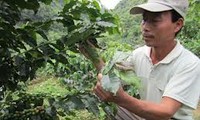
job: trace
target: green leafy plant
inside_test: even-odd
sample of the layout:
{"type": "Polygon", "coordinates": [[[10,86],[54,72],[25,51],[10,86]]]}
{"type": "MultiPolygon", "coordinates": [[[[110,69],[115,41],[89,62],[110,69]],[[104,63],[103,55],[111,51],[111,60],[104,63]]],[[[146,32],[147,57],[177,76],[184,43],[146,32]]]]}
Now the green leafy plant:
{"type": "MultiPolygon", "coordinates": [[[[1,86],[4,90],[9,89],[15,89],[19,81],[26,81],[29,79],[33,79],[38,68],[44,66],[47,62],[55,66],[59,63],[68,64],[68,55],[66,54],[66,50],[71,50],[75,52],[79,52],[78,48],[81,46],[88,49],[84,49],[91,52],[95,50],[93,48],[88,46],[89,41],[96,44],[97,42],[96,38],[101,37],[101,34],[106,32],[113,33],[118,32],[117,21],[114,16],[113,16],[105,10],[101,9],[97,1],[77,0],[73,0],[67,1],[61,12],[60,11],[58,17],[47,20],[43,22],[37,22],[31,21],[21,27],[16,24],[20,21],[20,10],[25,8],[37,12],[40,5],[38,1],[30,1],[12,2],[11,0],[6,1],[1,1],[1,17],[2,15],[1,24],[1,41],[9,41],[7,42],[1,42],[1,51],[5,54],[1,54],[1,81],[1,86]],[[52,23],[56,22],[61,23],[67,28],[65,35],[60,38],[56,40],[49,40],[45,33],[45,30],[48,30],[52,23]],[[37,35],[39,35],[43,38],[43,42],[37,40],[37,35]]],[[[95,52],[90,54],[90,58],[93,62],[96,58],[95,52]]],[[[52,1],[46,0],[48,1],[43,0],[40,2],[48,3],[48,4],[52,1]]]]}
{"type": "Polygon", "coordinates": [[[99,115],[98,103],[97,105],[96,103],[97,99],[90,93],[87,94],[76,91],[71,93],[64,96],[53,96],[46,94],[32,94],[20,91],[19,91],[12,93],[8,93],[6,97],[0,103],[0,109],[1,107],[0,115],[0,119],[3,120],[28,120],[26,119],[33,120],[59,120],[60,117],[66,117],[67,115],[71,115],[75,114],[75,110],[86,109],[91,112],[97,114],[95,115],[99,115]]]}
{"type": "Polygon", "coordinates": [[[127,58],[130,56],[130,52],[125,52],[117,51],[114,55],[112,60],[105,66],[102,73],[103,73],[102,83],[102,87],[107,91],[109,91],[115,95],[120,87],[122,86],[126,87],[126,88],[132,96],[137,96],[138,94],[138,90],[140,86],[140,81],[139,79],[134,72],[134,68],[133,67],[130,63],[126,62],[127,58]],[[131,86],[131,89],[128,89],[128,86],[131,86]]]}
{"type": "MultiPolygon", "coordinates": [[[[32,10],[36,14],[40,6],[40,2],[47,4],[51,4],[52,0],[38,0],[34,1],[30,0],[22,0],[18,1],[8,0],[0,1],[0,16],[1,14],[0,23],[0,50],[2,54],[0,56],[0,78],[1,96],[2,100],[1,109],[3,110],[1,114],[2,119],[6,119],[17,118],[13,116],[17,113],[15,108],[21,108],[20,116],[23,116],[24,111],[28,109],[37,109],[37,105],[34,105],[37,100],[36,96],[27,103],[24,97],[19,94],[17,99],[5,99],[6,91],[19,92],[20,89],[19,82],[26,82],[34,78],[37,70],[48,63],[52,65],[55,70],[58,70],[59,64],[65,64],[69,65],[64,68],[65,72],[72,73],[73,71],[73,79],[79,79],[79,76],[83,74],[76,71],[77,67],[73,65],[73,59],[69,60],[71,56],[68,51],[68,50],[79,53],[79,48],[82,47],[89,53],[89,59],[93,62],[98,62],[98,55],[96,51],[97,38],[102,37],[102,34],[107,32],[111,34],[118,32],[118,20],[110,13],[102,8],[97,1],[79,0],[66,0],[63,8],[56,17],[42,21],[35,21],[31,19],[27,21],[21,21],[21,11],[24,9],[32,10]],[[49,39],[47,32],[53,23],[61,23],[66,29],[65,34],[56,40],[49,39]],[[23,99],[25,100],[22,104],[28,104],[34,106],[27,108],[18,104],[23,99]],[[16,107],[10,111],[7,110],[14,105],[16,107]]],[[[54,96],[39,95],[43,99],[51,98],[48,105],[47,109],[43,110],[45,114],[50,112],[51,117],[42,117],[43,113],[38,112],[20,119],[58,119],[56,115],[60,114],[59,108],[65,109],[64,110],[63,114],[71,114],[71,108],[77,109],[80,108],[85,108],[94,113],[99,114],[96,97],[86,88],[77,83],[77,85],[69,87],[71,93],[60,99],[54,96]]],[[[88,75],[84,80],[91,84],[90,77],[94,77],[88,75]]],[[[45,107],[43,102],[41,106],[45,107]]],[[[12,93],[11,97],[13,97],[12,93]]]]}

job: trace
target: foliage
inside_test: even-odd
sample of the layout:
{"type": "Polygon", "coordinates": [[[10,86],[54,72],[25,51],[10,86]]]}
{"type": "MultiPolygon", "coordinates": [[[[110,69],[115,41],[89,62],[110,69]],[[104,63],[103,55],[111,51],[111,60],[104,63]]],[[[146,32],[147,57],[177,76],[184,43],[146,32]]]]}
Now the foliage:
{"type": "MultiPolygon", "coordinates": [[[[1,119],[16,119],[18,118],[13,116],[21,116],[21,119],[56,119],[60,116],[70,115],[74,114],[74,109],[87,109],[94,113],[99,114],[99,107],[103,107],[104,111],[112,117],[114,110],[105,104],[100,104],[97,98],[90,91],[94,84],[96,76],[96,72],[90,62],[81,56],[76,54],[79,50],[80,46],[84,48],[93,56],[89,59],[93,61],[98,60],[97,48],[91,48],[90,43],[96,47],[98,47],[99,41],[103,49],[107,46],[106,50],[99,50],[107,62],[114,53],[116,49],[128,50],[133,49],[136,44],[141,44],[140,29],[140,18],[131,16],[129,13],[130,8],[141,1],[132,0],[121,1],[113,13],[114,15],[101,7],[97,1],[77,0],[59,0],[59,3],[51,0],[1,0],[0,3],[0,60],[0,95],[1,99],[0,106],[1,111],[0,114],[1,119]],[[38,69],[45,66],[49,73],[54,74],[59,77],[70,92],[64,96],[55,96],[44,94],[30,94],[23,91],[17,91],[22,88],[20,84],[33,79],[38,69]],[[119,33],[118,26],[119,23],[118,18],[123,22],[120,22],[122,34],[120,35],[110,36],[110,34],[119,33]],[[30,115],[23,118],[25,111],[30,115]],[[6,93],[10,90],[15,93],[9,94],[6,93]],[[40,105],[36,104],[39,97],[40,105]],[[49,5],[53,6],[49,9],[46,9],[49,5]],[[23,97],[28,95],[31,99],[27,98],[23,97]],[[103,38],[105,35],[110,37],[103,38]],[[128,43],[129,45],[125,44],[124,42],[128,43]]],[[[183,41],[186,46],[198,55],[200,55],[199,42],[200,38],[199,33],[199,0],[190,0],[190,6],[189,14],[182,32],[179,36],[183,41]]]]}
{"type": "MultiPolygon", "coordinates": [[[[16,117],[15,113],[25,117],[20,117],[20,119],[29,119],[33,120],[44,119],[51,120],[51,118],[56,119],[61,118],[70,119],[75,115],[76,111],[73,110],[86,109],[91,113],[95,113],[96,117],[100,115],[98,99],[92,94],[91,89],[93,85],[94,80],[96,76],[94,69],[85,58],[77,54],[70,52],[71,56],[69,60],[71,64],[66,64],[66,66],[60,65],[54,74],[53,74],[51,70],[52,65],[48,65],[46,72],[50,73],[46,75],[55,75],[60,77],[60,80],[56,80],[61,82],[63,87],[65,87],[61,89],[67,92],[62,91],[59,95],[59,89],[52,88],[56,91],[51,92],[52,86],[51,89],[47,89],[49,85],[45,84],[49,80],[42,83],[46,85],[46,87],[41,86],[42,84],[40,83],[40,91],[35,92],[32,94],[26,92],[18,93],[18,91],[9,96],[10,97],[14,96],[15,100],[11,99],[7,99],[1,102],[2,106],[0,108],[3,110],[1,114],[2,119],[7,120],[16,117]],[[42,98],[43,102],[40,106],[34,106],[27,108],[20,105],[19,102],[23,100],[23,104],[30,105],[34,104],[38,98],[42,98]],[[12,108],[12,104],[6,104],[11,103],[15,104],[15,108],[12,108]],[[38,108],[42,109],[42,113],[37,110],[38,108]],[[26,100],[23,96],[30,96],[26,100]],[[15,109],[17,108],[21,108],[21,112],[15,109]],[[6,113],[3,111],[8,111],[6,113]],[[83,65],[83,61],[85,61],[84,63],[83,65]],[[26,111],[30,111],[29,113],[26,111]],[[82,62],[82,64],[79,63],[82,62]]],[[[41,75],[46,76],[42,72],[37,75],[41,75]]],[[[35,80],[30,83],[39,82],[35,80]]],[[[30,92],[32,91],[27,91],[30,92]]]]}
{"type": "Polygon", "coordinates": [[[72,93],[68,94],[64,96],[50,96],[46,94],[33,94],[21,92],[18,91],[13,93],[8,93],[6,97],[4,99],[0,104],[1,112],[0,111],[1,117],[0,115],[1,120],[11,120],[9,119],[16,120],[28,120],[26,119],[33,120],[58,120],[60,115],[64,117],[68,114],[72,115],[76,112],[72,110],[85,109],[83,108],[87,109],[91,112],[98,114],[99,112],[97,108],[98,108],[98,104],[96,104],[97,99],[90,93],[87,94],[76,91],[76,94],[72,93]]]}
{"type": "Polygon", "coordinates": [[[199,57],[200,57],[200,49],[199,45],[200,41],[200,30],[199,32],[200,26],[200,12],[199,8],[200,6],[200,1],[198,0],[190,0],[190,5],[188,13],[186,18],[185,25],[183,28],[183,29],[180,35],[179,34],[180,39],[182,39],[185,46],[193,52],[199,57]]]}
{"type": "MultiPolygon", "coordinates": [[[[57,75],[56,76],[60,77],[60,79],[63,85],[65,86],[69,93],[73,94],[76,96],[78,95],[75,93],[79,92],[83,93],[82,97],[90,93],[91,95],[92,89],[93,88],[96,81],[96,75],[97,73],[95,71],[94,66],[92,66],[90,61],[82,56],[83,55],[76,54],[72,52],[68,51],[71,55],[72,56],[68,59],[70,64],[63,65],[59,65],[58,69],[53,73],[57,75]]],[[[85,108],[90,112],[91,112],[102,119],[103,116],[103,118],[107,116],[109,118],[114,116],[115,110],[115,106],[114,106],[111,104],[107,103],[103,103],[96,99],[96,96],[92,95],[89,97],[94,97],[96,101],[97,108],[96,108],[99,112],[85,108]],[[104,113],[103,114],[103,115],[100,114],[104,113]]],[[[47,72],[49,70],[47,67],[48,70],[44,70],[47,72]]],[[[51,72],[51,67],[50,70],[51,72]]]]}
{"type": "MultiPolygon", "coordinates": [[[[87,88],[93,84],[90,80],[94,80],[94,74],[83,75],[83,74],[73,70],[80,69],[79,66],[74,66],[73,59],[69,60],[71,53],[67,51],[79,52],[78,49],[80,45],[93,54],[95,49],[90,49],[87,40],[94,45],[98,44],[96,38],[101,37],[102,33],[107,33],[111,34],[119,32],[118,29],[118,20],[111,14],[102,8],[97,1],[79,0],[66,0],[62,10],[58,12],[58,15],[52,18],[41,20],[35,22],[35,18],[28,19],[22,18],[22,10],[27,9],[33,11],[36,15],[42,2],[49,5],[52,1],[50,0],[21,0],[19,1],[9,0],[0,1],[0,16],[1,14],[0,23],[0,50],[2,54],[0,56],[0,78],[1,96],[3,100],[1,102],[1,118],[6,120],[7,119],[16,118],[15,115],[23,116],[26,110],[30,111],[34,110],[38,111],[36,103],[38,96],[40,96],[42,100],[48,99],[47,110],[43,102],[38,106],[42,106],[42,113],[38,112],[19,119],[58,119],[58,114],[61,115],[72,114],[71,110],[74,109],[86,108],[97,115],[99,111],[96,97],[87,88]],[[62,63],[68,65],[63,67],[65,72],[57,75],[62,77],[64,73],[67,78],[79,80],[80,75],[82,75],[80,80],[84,82],[79,81],[68,87],[71,93],[59,99],[54,96],[43,95],[30,95],[25,92],[15,91],[21,89],[19,83],[34,79],[37,70],[45,65],[47,63],[51,64],[56,71],[62,63]],[[63,35],[57,39],[49,39],[47,32],[54,23],[62,24],[66,30],[63,35]],[[9,90],[18,92],[10,95],[11,100],[6,98],[6,91],[11,91],[9,90]],[[34,96],[33,99],[26,99],[22,96],[34,96]],[[23,104],[29,105],[29,107],[19,105],[20,101],[23,104]],[[65,110],[61,113],[59,109],[65,110]],[[18,108],[22,109],[18,112],[18,108]]],[[[81,62],[80,66],[87,70],[87,68],[81,62]]],[[[95,60],[96,55],[94,55],[91,60],[95,60]]]]}
{"type": "MultiPolygon", "coordinates": [[[[38,34],[42,36],[47,39],[47,38],[44,34],[43,28],[48,24],[46,23],[42,24],[41,22],[40,26],[35,23],[35,27],[31,26],[27,26],[20,28],[17,24],[20,20],[20,15],[21,17],[20,10],[23,9],[32,9],[35,13],[39,7],[39,5],[38,1],[26,1],[20,0],[22,1],[18,2],[11,0],[7,0],[5,1],[1,1],[0,13],[1,17],[0,23],[1,25],[0,34],[0,47],[1,54],[0,59],[1,62],[0,67],[0,86],[3,90],[9,89],[13,90],[17,88],[16,85],[17,85],[19,81],[25,81],[34,77],[35,72],[37,68],[42,66],[43,64],[44,59],[40,58],[42,54],[37,49],[37,42],[34,35],[38,34]],[[37,50],[30,49],[28,48],[33,48],[37,50]]],[[[52,1],[47,0],[43,0],[44,3],[48,4],[52,1]]]]}
{"type": "Polygon", "coordinates": [[[37,78],[33,80],[28,83],[28,87],[25,89],[27,93],[35,93],[39,94],[42,93],[46,94],[50,96],[62,96],[66,95],[69,91],[66,89],[66,85],[62,83],[59,79],[60,78],[55,77],[52,75],[47,75],[43,74],[42,76],[38,76],[37,78]]]}
{"type": "MultiPolygon", "coordinates": [[[[38,1],[29,1],[13,2],[10,0],[7,1],[2,1],[1,4],[1,19],[1,52],[5,54],[1,54],[1,76],[0,74],[1,81],[1,86],[4,90],[9,89],[13,90],[16,88],[18,81],[26,81],[29,79],[33,79],[35,74],[36,70],[41,67],[47,62],[56,66],[59,62],[64,64],[68,64],[68,55],[65,50],[69,49],[77,52],[77,43],[83,42],[89,39],[95,39],[100,36],[100,34],[107,31],[110,33],[117,31],[116,21],[114,17],[106,11],[102,11],[97,1],[90,2],[86,0],[81,1],[71,0],[66,4],[61,12],[59,12],[59,17],[43,22],[31,22],[21,27],[16,24],[20,21],[20,10],[25,8],[27,9],[31,9],[36,13],[40,5],[38,1]],[[61,23],[68,28],[64,36],[56,40],[49,41],[49,40],[45,33],[45,30],[48,30],[50,26],[53,22],[57,22],[61,23]],[[43,42],[38,42],[37,35],[39,35],[43,38],[43,42]]],[[[49,3],[52,1],[46,0],[48,1],[42,0],[41,2],[49,3]]]]}
{"type": "MultiPolygon", "coordinates": [[[[122,34],[120,35],[115,35],[111,37],[108,37],[108,39],[118,41],[122,43],[125,42],[132,45],[134,47],[133,48],[139,45],[143,44],[142,41],[140,29],[140,26],[141,16],[135,15],[134,16],[129,13],[130,9],[134,6],[141,3],[145,3],[143,2],[147,0],[140,1],[132,0],[122,0],[116,7],[113,12],[113,14],[115,14],[119,16],[122,34]]],[[[189,0],[190,4],[189,5],[189,9],[186,16],[185,20],[185,24],[181,32],[177,35],[178,38],[184,45],[185,46],[193,52],[200,57],[200,50],[199,45],[200,35],[199,31],[200,27],[200,9],[199,11],[200,4],[199,0],[189,0]]]]}
{"type": "Polygon", "coordinates": [[[141,34],[140,30],[141,16],[135,15],[131,15],[130,12],[129,12],[132,7],[139,4],[143,3],[147,0],[139,0],[141,1],[133,0],[122,0],[116,7],[113,12],[113,14],[115,14],[119,16],[121,28],[121,35],[116,37],[114,37],[114,39],[119,41],[123,43],[127,43],[133,46],[140,44],[141,44],[141,34]]]}
{"type": "Polygon", "coordinates": [[[102,87],[107,91],[109,91],[115,95],[120,87],[126,87],[127,93],[128,91],[131,96],[137,96],[138,94],[138,90],[140,86],[140,82],[138,78],[137,79],[135,72],[134,74],[134,69],[132,65],[128,62],[127,61],[127,60],[131,53],[129,52],[125,52],[117,51],[114,55],[111,61],[107,63],[102,72],[103,76],[102,81],[102,87]]]}
{"type": "Polygon", "coordinates": [[[46,119],[52,117],[53,120],[55,118],[53,114],[56,114],[54,113],[50,113],[46,112],[45,108],[42,106],[44,102],[44,96],[46,95],[33,95],[24,93],[16,92],[14,94],[12,93],[13,94],[8,93],[6,97],[5,97],[3,101],[2,100],[0,106],[1,108],[1,112],[0,112],[2,120],[8,120],[12,119],[14,120],[18,119],[23,120],[28,119],[35,120],[42,119],[46,119]]]}

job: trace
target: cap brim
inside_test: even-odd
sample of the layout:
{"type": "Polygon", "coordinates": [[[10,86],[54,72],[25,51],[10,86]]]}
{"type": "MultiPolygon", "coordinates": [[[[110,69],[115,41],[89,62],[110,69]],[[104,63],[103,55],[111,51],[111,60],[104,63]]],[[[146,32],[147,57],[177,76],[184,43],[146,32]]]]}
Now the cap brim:
{"type": "Polygon", "coordinates": [[[130,11],[131,14],[140,14],[144,12],[144,11],[157,12],[161,12],[166,11],[174,9],[169,6],[163,4],[157,3],[146,3],[144,4],[143,4],[133,7],[130,11]]]}

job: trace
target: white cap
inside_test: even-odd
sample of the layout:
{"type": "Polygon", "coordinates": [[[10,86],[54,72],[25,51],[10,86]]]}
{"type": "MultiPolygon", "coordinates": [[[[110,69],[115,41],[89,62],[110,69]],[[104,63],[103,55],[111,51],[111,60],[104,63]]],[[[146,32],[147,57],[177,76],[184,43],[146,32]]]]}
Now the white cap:
{"type": "Polygon", "coordinates": [[[131,14],[140,14],[144,12],[144,10],[152,12],[161,12],[171,10],[173,9],[178,13],[184,18],[186,15],[189,4],[188,0],[148,0],[148,2],[140,5],[138,5],[132,8],[130,11],[131,14]]]}

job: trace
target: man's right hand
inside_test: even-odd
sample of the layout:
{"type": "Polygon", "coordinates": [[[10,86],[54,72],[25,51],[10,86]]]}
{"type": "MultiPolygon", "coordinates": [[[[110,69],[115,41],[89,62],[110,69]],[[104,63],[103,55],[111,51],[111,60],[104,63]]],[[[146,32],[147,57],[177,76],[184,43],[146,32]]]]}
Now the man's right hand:
{"type": "Polygon", "coordinates": [[[81,54],[82,53],[87,59],[91,60],[97,71],[100,72],[104,65],[105,65],[104,61],[101,57],[97,55],[93,55],[93,54],[97,54],[99,53],[95,53],[96,48],[95,45],[93,45],[88,39],[85,44],[87,45],[81,44],[79,44],[78,48],[81,54]],[[89,47],[91,50],[88,51],[89,47]]]}

